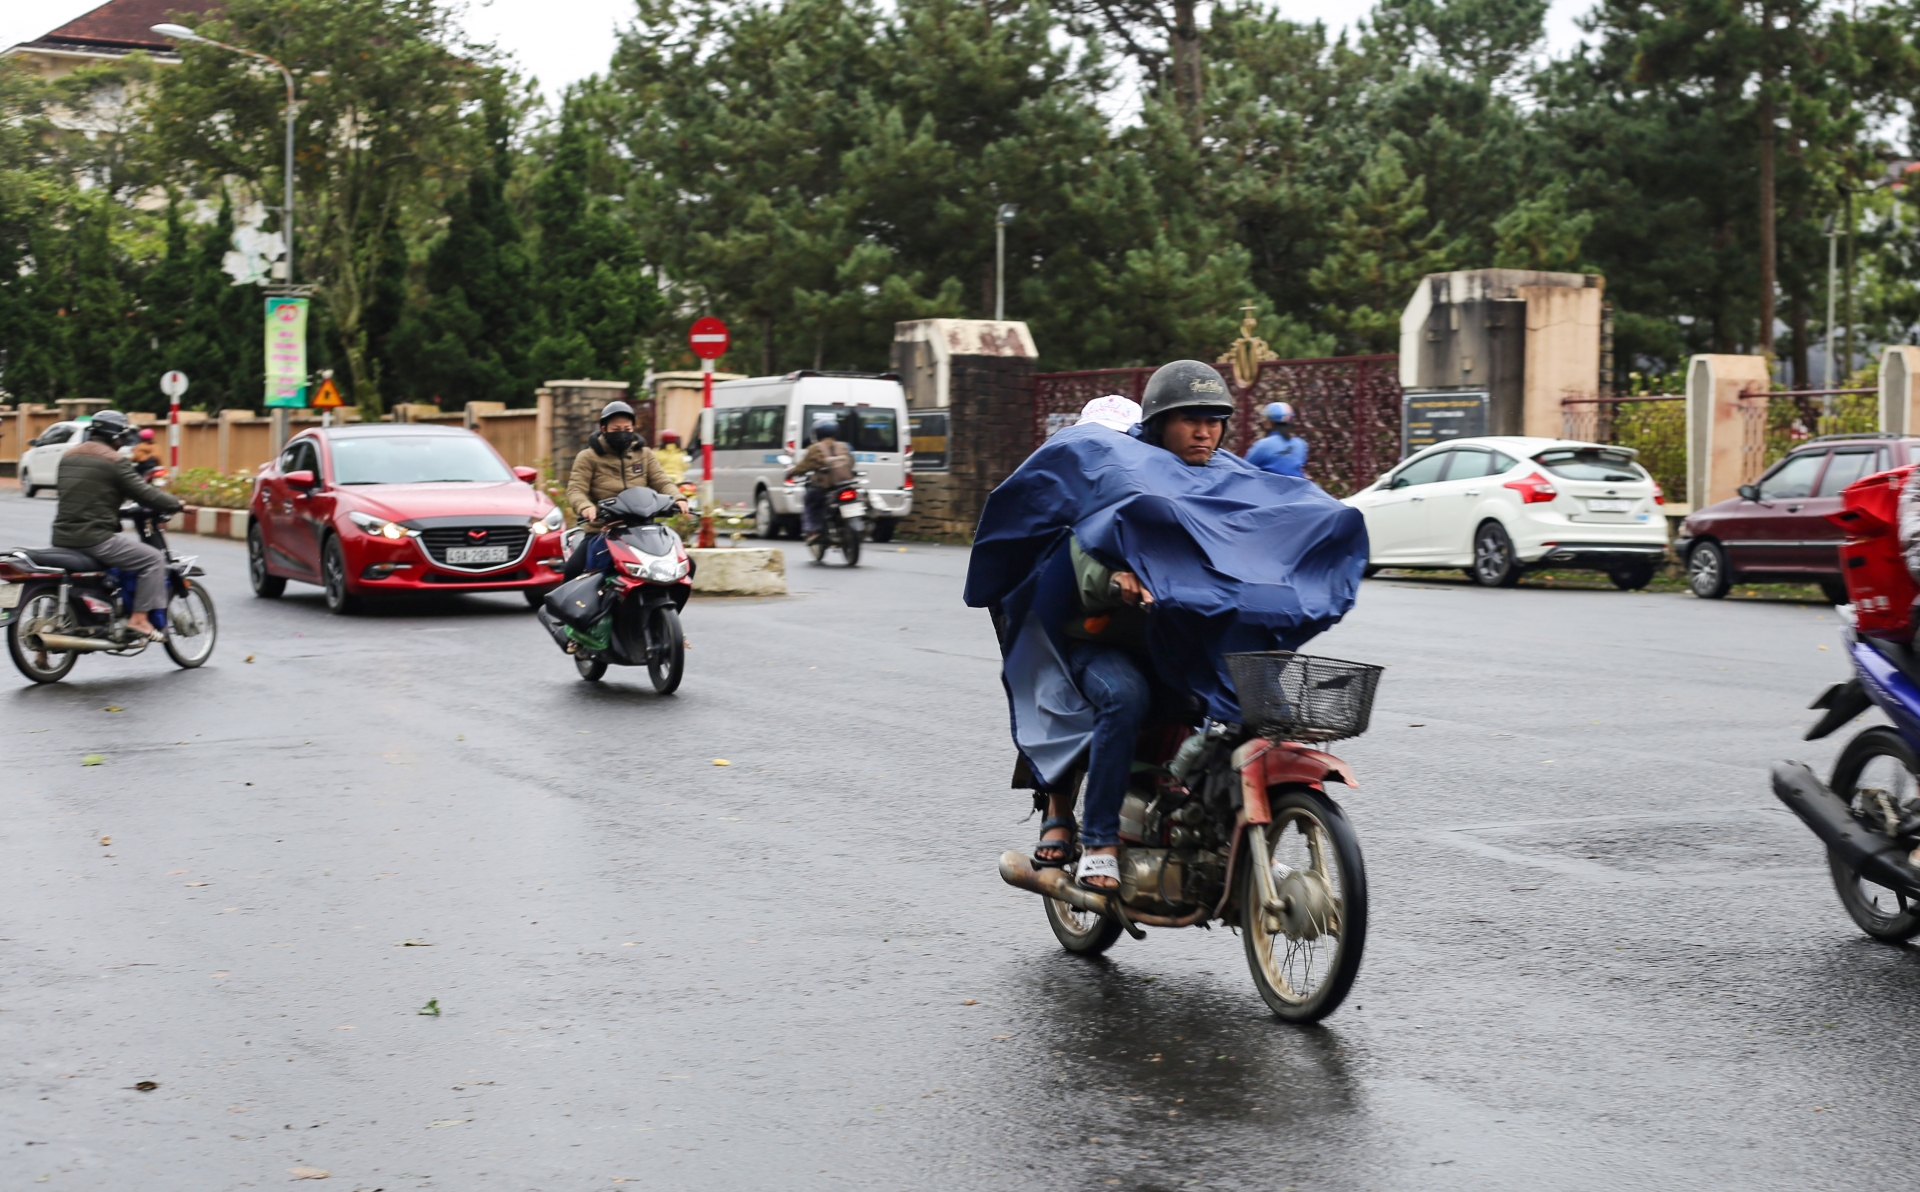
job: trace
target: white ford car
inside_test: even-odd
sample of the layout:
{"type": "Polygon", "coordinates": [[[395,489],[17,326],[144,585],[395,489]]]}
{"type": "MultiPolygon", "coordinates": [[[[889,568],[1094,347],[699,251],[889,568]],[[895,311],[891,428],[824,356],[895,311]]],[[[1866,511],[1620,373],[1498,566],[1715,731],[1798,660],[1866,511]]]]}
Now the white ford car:
{"type": "Polygon", "coordinates": [[[1370,536],[1369,574],[1382,567],[1463,569],[1477,584],[1494,587],[1513,586],[1525,572],[1543,567],[1602,570],[1622,589],[1640,589],[1650,582],[1667,549],[1667,525],[1661,509],[1665,496],[1631,449],[1570,440],[1511,436],[1452,439],[1418,452],[1344,502],[1362,511],[1370,536]]]}

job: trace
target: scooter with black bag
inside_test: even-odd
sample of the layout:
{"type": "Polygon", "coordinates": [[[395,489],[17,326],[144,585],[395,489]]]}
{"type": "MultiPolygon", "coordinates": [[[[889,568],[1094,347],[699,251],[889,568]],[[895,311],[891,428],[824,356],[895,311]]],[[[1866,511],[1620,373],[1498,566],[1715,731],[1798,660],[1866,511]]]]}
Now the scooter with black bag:
{"type": "MultiPolygon", "coordinates": [[[[592,527],[598,538],[586,542],[586,572],[550,591],[536,615],[561,649],[573,657],[580,676],[590,682],[600,681],[610,666],[646,666],[656,692],[670,695],[682,683],[686,644],[678,617],[692,590],[694,565],[677,533],[658,522],[674,513],[676,498],[644,487],[633,487],[598,504],[599,514],[592,527]]],[[[590,530],[577,526],[562,539],[569,558],[590,530]]]]}

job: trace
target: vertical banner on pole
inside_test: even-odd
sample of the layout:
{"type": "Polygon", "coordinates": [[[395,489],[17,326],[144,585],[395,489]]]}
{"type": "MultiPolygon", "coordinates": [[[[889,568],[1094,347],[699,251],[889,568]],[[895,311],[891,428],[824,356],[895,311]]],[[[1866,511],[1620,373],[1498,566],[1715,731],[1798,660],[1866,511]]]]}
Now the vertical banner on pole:
{"type": "Polygon", "coordinates": [[[701,360],[703,389],[703,406],[701,428],[702,468],[701,513],[697,546],[710,547],[715,545],[712,524],[712,460],[714,423],[712,393],[714,361],[724,354],[730,342],[730,334],[724,322],[716,318],[704,317],[695,321],[689,332],[689,349],[701,360]]]}
{"type": "Polygon", "coordinates": [[[293,297],[268,297],[265,303],[265,405],[269,407],[306,407],[308,382],[307,347],[308,299],[293,297]]]}

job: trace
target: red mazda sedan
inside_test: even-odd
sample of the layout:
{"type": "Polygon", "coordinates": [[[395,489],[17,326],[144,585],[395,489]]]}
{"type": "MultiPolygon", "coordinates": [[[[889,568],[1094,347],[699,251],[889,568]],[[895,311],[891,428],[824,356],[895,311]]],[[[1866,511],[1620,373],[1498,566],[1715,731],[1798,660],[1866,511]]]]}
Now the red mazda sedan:
{"type": "Polygon", "coordinates": [[[289,440],[277,459],[262,467],[254,484],[248,540],[251,584],[257,597],[279,598],[290,578],[321,585],[331,612],[350,613],[362,597],[389,592],[520,591],[531,606],[562,579],[561,510],[531,484],[538,474],[531,468],[510,468],[487,441],[465,429],[409,424],[382,424],[307,430],[289,440]]]}

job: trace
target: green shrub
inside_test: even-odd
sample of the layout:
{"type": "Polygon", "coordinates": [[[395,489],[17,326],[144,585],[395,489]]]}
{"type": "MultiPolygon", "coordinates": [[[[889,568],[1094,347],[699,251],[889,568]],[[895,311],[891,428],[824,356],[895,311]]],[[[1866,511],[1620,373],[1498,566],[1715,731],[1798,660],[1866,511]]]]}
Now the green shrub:
{"type": "Polygon", "coordinates": [[[172,494],[188,505],[207,506],[219,508],[242,509],[247,507],[253,488],[253,473],[244,471],[224,474],[212,468],[186,468],[172,481],[171,490],[172,494]]]}

